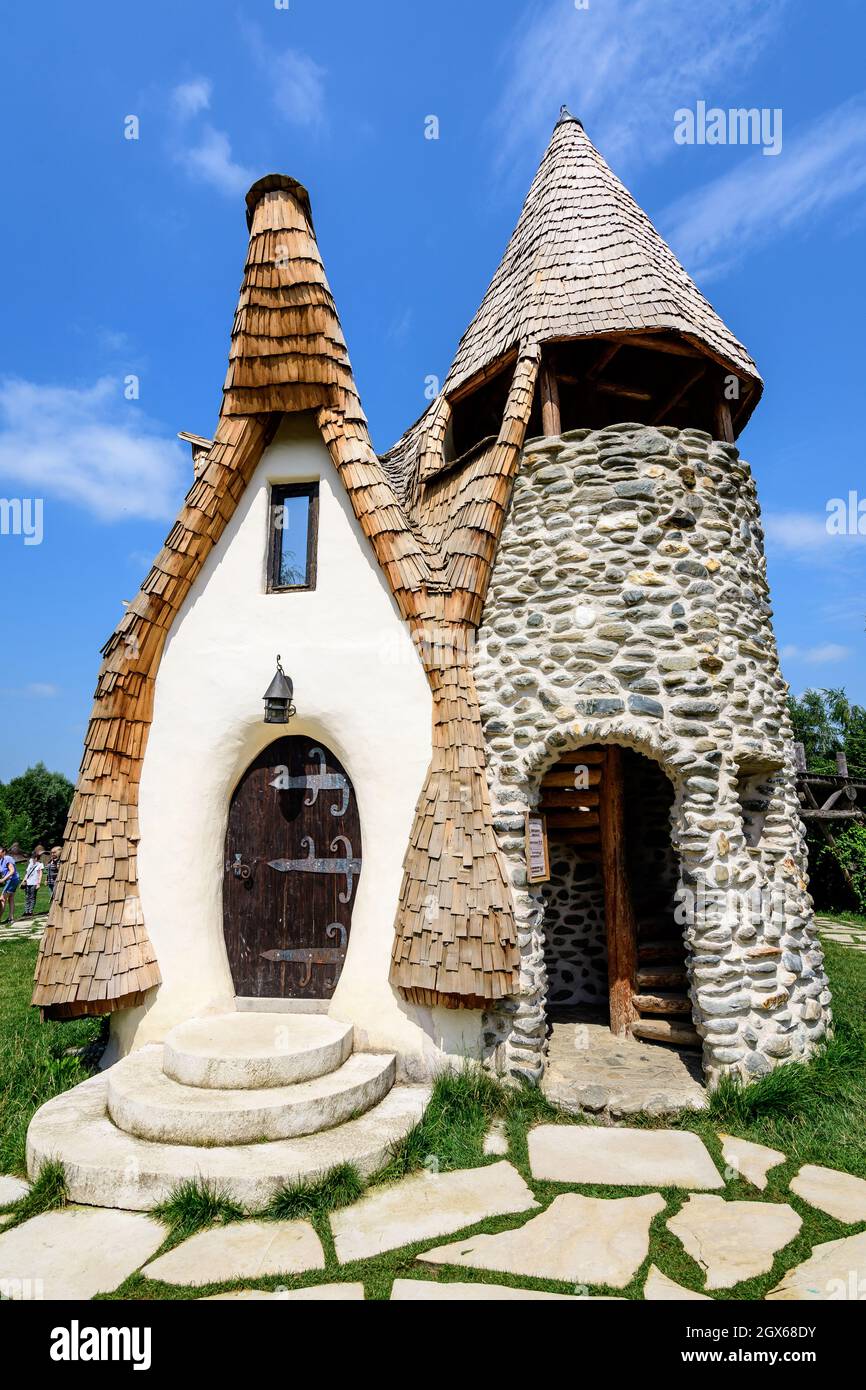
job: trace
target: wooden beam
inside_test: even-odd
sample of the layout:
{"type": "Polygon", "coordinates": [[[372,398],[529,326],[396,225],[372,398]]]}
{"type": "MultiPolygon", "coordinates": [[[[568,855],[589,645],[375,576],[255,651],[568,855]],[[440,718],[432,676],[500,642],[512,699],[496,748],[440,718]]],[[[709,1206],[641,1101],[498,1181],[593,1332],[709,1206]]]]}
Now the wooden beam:
{"type": "Polygon", "coordinates": [[[556,378],[548,359],[542,363],[541,372],[541,390],[542,424],[543,434],[547,437],[561,435],[561,419],[559,393],[556,378]]]}
{"type": "Polygon", "coordinates": [[[735,442],[730,406],[726,399],[722,398],[717,403],[715,413],[715,426],[718,439],[731,444],[735,442]]]}
{"type": "Polygon", "coordinates": [[[620,341],[606,343],[599,355],[587,371],[587,377],[593,380],[600,376],[607,366],[617,354],[623,345],[620,341]]]}
{"type": "Polygon", "coordinates": [[[631,399],[648,402],[652,400],[652,393],[650,392],[630,387],[621,383],[600,381],[595,384],[597,390],[631,399]]]}
{"type": "Polygon", "coordinates": [[[604,891],[611,1031],[618,1036],[627,1036],[638,1017],[633,1001],[636,985],[637,942],[635,921],[628,878],[625,848],[625,807],[622,751],[618,746],[607,747],[601,790],[600,808],[601,858],[604,891]]]}
{"type": "Polygon", "coordinates": [[[704,351],[682,339],[671,337],[661,337],[639,331],[625,331],[608,333],[598,335],[602,341],[616,342],[621,346],[634,347],[694,358],[706,355],[704,351]]]}
{"type": "Polygon", "coordinates": [[[695,1029],[685,1024],[675,1023],[665,1019],[647,1019],[636,1022],[632,1029],[632,1036],[648,1041],[668,1043],[683,1046],[701,1046],[701,1038],[695,1029]]]}
{"type": "Polygon", "coordinates": [[[690,389],[704,376],[708,366],[704,362],[687,377],[652,418],[650,423],[654,425],[658,423],[677,406],[690,389]]]}

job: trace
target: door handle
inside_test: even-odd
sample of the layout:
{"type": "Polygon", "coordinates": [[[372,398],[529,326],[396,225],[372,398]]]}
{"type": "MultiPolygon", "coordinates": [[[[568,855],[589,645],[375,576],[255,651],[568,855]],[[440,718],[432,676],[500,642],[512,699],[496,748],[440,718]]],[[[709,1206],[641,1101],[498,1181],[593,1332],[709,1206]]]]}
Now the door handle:
{"type": "Polygon", "coordinates": [[[252,871],[251,867],[242,861],[242,855],[236,852],[234,856],[234,861],[230,866],[235,877],[246,881],[250,878],[252,871]]]}

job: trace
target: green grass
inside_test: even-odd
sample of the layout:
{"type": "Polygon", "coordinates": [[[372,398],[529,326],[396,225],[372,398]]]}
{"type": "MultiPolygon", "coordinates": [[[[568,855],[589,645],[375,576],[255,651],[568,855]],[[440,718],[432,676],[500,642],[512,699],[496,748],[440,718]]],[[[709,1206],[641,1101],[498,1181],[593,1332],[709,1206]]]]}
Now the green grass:
{"type": "Polygon", "coordinates": [[[68,1199],[64,1166],[59,1162],[51,1160],[45,1162],[24,1197],[2,1209],[4,1213],[11,1214],[15,1219],[3,1226],[5,1231],[43,1212],[57,1209],[65,1205],[68,1199]]]}
{"type": "Polygon", "coordinates": [[[154,1209],[153,1215],[169,1227],[169,1233],[172,1245],[208,1227],[241,1219],[245,1214],[241,1206],[235,1202],[217,1185],[206,1182],[189,1180],[179,1185],[167,1200],[154,1209]]]}
{"type": "MultiPolygon", "coordinates": [[[[866,954],[827,942],[827,964],[834,993],[835,1036],[811,1064],[788,1063],[746,1088],[727,1084],[719,1088],[705,1112],[686,1112],[674,1120],[631,1118],[631,1125],[692,1131],[700,1135],[727,1182],[722,1194],[727,1200],[790,1203],[803,1219],[799,1235],[776,1257],[771,1272],[714,1295],[726,1301],[760,1300],[789,1268],[807,1258],[815,1244],[866,1230],[866,1223],[846,1227],[791,1195],[788,1182],[804,1162],[816,1163],[866,1176],[866,1023],[862,1004],[866,993],[866,954]],[[764,1193],[724,1168],[719,1131],[782,1150],[787,1161],[770,1171],[764,1193]]],[[[186,1299],[237,1288],[292,1289],[340,1281],[363,1282],[368,1299],[388,1299],[395,1277],[501,1284],[572,1294],[574,1285],[422,1263],[417,1257],[432,1246],[480,1233],[492,1234],[522,1225],[537,1212],[495,1218],[435,1241],[427,1240],[361,1262],[338,1264],[327,1213],[355,1200],[364,1190],[426,1168],[432,1172],[499,1162],[483,1154],[483,1138],[494,1117],[504,1121],[511,1145],[509,1156],[543,1208],[567,1190],[613,1199],[639,1194],[649,1189],[596,1186],[570,1187],[534,1180],[528,1166],[527,1131],[537,1123],[592,1123],[554,1110],[536,1088],[506,1087],[474,1067],[443,1073],[436,1081],[425,1116],[397,1147],[382,1170],[365,1186],[353,1168],[340,1167],[312,1185],[286,1185],[258,1219],[310,1219],[322,1242],[326,1267],[305,1274],[229,1282],[192,1291],[134,1275],[109,1297],[117,1299],[186,1299]]],[[[681,1189],[660,1189],[667,1205],[652,1223],[650,1254],[625,1290],[591,1286],[587,1292],[640,1300],[650,1262],[682,1286],[705,1293],[702,1271],[665,1224],[689,1198],[681,1189]]],[[[157,1212],[169,1227],[165,1248],[210,1225],[239,1219],[244,1213],[217,1190],[188,1184],[157,1212]]],[[[5,949],[31,950],[30,943],[9,943],[5,949]]]]}
{"type": "Polygon", "coordinates": [[[18,940],[0,942],[0,1172],[25,1175],[25,1142],[27,1126],[34,1111],[45,1101],[85,1079],[91,1072],[82,1056],[69,1055],[69,1049],[96,1048],[104,1032],[103,1022],[100,1018],[77,1020],[66,1023],[40,1022],[39,1013],[30,1006],[33,974],[39,942],[18,940]]]}
{"type": "Polygon", "coordinates": [[[328,1212],[351,1204],[359,1199],[365,1188],[365,1183],[353,1165],[346,1163],[333,1168],[316,1182],[299,1182],[286,1184],[274,1196],[262,1215],[270,1219],[289,1220],[324,1215],[328,1212]]]}

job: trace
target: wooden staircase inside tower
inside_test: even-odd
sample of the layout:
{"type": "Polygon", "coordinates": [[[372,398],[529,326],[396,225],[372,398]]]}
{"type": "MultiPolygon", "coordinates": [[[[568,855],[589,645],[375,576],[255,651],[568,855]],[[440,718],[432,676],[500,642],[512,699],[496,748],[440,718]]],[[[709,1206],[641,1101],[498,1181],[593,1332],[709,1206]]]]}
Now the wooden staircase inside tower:
{"type": "Polygon", "coordinates": [[[691,1004],[687,992],[684,946],[678,926],[672,920],[669,929],[651,921],[642,923],[634,908],[627,857],[626,812],[622,748],[610,746],[584,748],[564,754],[542,779],[539,810],[545,814],[550,838],[560,845],[571,845],[582,860],[600,863],[604,886],[611,1032],[647,1041],[698,1047],[701,1041],[692,1024],[691,1004]]]}

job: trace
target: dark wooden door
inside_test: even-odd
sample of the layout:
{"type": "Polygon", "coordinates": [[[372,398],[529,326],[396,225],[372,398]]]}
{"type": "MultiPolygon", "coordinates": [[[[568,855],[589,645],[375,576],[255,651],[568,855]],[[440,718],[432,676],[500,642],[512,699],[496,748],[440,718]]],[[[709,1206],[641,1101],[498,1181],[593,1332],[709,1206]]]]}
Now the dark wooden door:
{"type": "Polygon", "coordinates": [[[345,956],[361,865],[361,839],[356,797],[349,778],[332,752],[309,738],[293,736],[276,739],[248,768],[231,799],[226,840],[223,901],[224,937],[237,996],[328,998],[333,994],[345,956]]]}

